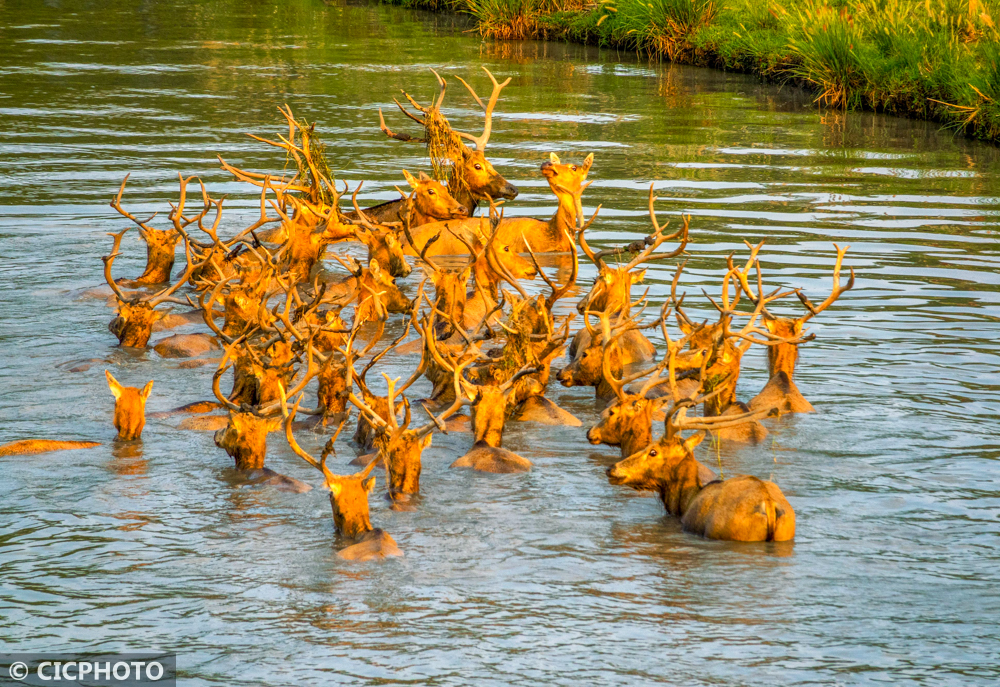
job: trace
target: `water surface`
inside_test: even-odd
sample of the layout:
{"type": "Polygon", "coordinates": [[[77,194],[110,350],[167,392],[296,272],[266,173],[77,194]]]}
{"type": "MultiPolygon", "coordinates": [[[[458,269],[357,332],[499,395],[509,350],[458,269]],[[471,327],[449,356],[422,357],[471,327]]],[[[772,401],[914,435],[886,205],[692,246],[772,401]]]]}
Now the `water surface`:
{"type": "MultiPolygon", "coordinates": [[[[627,55],[556,44],[482,44],[461,20],[388,8],[308,2],[116,2],[0,3],[0,233],[5,261],[0,282],[0,443],[28,437],[85,438],[105,442],[99,449],[0,459],[0,647],[12,650],[177,650],[185,684],[597,684],[994,683],[998,677],[998,389],[996,341],[1000,336],[997,149],[951,137],[930,124],[867,114],[817,113],[804,93],[714,71],[650,64],[627,55]],[[716,293],[727,253],[766,238],[763,262],[769,284],[799,286],[816,302],[829,291],[834,242],[847,244],[857,286],[809,325],[818,338],[802,350],[796,381],[819,412],[773,422],[767,443],[753,448],[702,445],[698,456],[711,466],[776,480],[797,511],[797,539],[787,546],[713,543],[684,534],[655,499],[608,484],[603,472],[617,452],[587,444],[584,434],[598,412],[587,391],[551,386],[551,396],[584,420],[584,429],[511,425],[504,444],[536,463],[528,475],[484,476],[446,468],[469,444],[468,435],[437,436],[424,457],[422,499],[416,512],[391,512],[379,495],[371,499],[373,523],[390,531],[407,555],[401,560],[359,565],[338,560],[326,493],[291,494],[240,484],[210,434],[178,431],[176,419],[148,421],[141,447],[114,445],[105,367],[127,385],[156,380],[149,413],[209,397],[212,368],[180,369],[175,361],[120,351],[106,327],[112,312],[100,301],[79,299],[80,291],[101,284],[109,233],[129,226],[106,206],[125,173],[132,172],[124,204],[138,215],[166,210],[176,194],[176,172],[201,175],[215,195],[228,194],[224,233],[252,222],[254,198],[218,168],[217,154],[247,169],[280,170],[283,159],[243,135],[249,131],[277,134],[280,103],[319,123],[333,168],[369,201],[393,198],[402,170],[428,169],[421,147],[386,140],[377,129],[377,107],[390,108],[401,87],[425,101],[435,92],[429,66],[486,87],[481,64],[514,81],[503,94],[489,148],[491,160],[523,192],[507,212],[548,217],[555,201],[537,170],[550,151],[572,161],[596,153],[586,208],[604,205],[593,233],[596,244],[624,243],[649,231],[645,191],[655,181],[663,220],[690,212],[694,240],[684,282],[692,315],[714,316],[700,288],[716,293]],[[64,362],[99,359],[82,373],[64,362]]],[[[318,485],[317,475],[274,436],[267,461],[276,470],[318,485]]],[[[445,111],[456,127],[475,132],[482,120],[454,78],[445,111]]],[[[764,353],[746,356],[738,394],[748,400],[766,381],[764,353]]],[[[132,231],[115,274],[137,276],[145,260],[142,245],[132,231]]],[[[675,265],[650,265],[646,282],[659,302],[675,265]]],[[[407,376],[417,359],[399,355],[386,371],[407,376]]],[[[344,442],[334,468],[347,473],[352,451],[344,442]]],[[[303,435],[306,447],[317,451],[325,437],[303,435]]],[[[416,133],[394,112],[392,126],[416,133]]],[[[777,311],[798,314],[794,299],[777,311]]]]}

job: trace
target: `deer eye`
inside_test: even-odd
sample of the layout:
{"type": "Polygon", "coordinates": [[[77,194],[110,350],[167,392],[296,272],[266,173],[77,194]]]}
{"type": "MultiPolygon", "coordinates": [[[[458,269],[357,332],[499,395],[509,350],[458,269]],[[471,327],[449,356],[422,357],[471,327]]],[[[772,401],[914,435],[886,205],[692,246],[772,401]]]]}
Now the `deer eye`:
{"type": "Polygon", "coordinates": [[[510,247],[509,246],[505,246],[504,249],[505,252],[509,252],[510,251],[510,247]]]}
{"type": "Polygon", "coordinates": [[[573,165],[572,164],[571,169],[573,172],[577,171],[577,166],[573,165]]]}
{"type": "Polygon", "coordinates": [[[649,456],[651,457],[655,457],[659,454],[658,453],[655,449],[651,450],[650,449],[649,456]]]}
{"type": "Polygon", "coordinates": [[[477,164],[473,165],[476,170],[482,170],[482,165],[477,163],[477,164]]]}
{"type": "Polygon", "coordinates": [[[435,191],[432,189],[430,190],[428,190],[428,195],[435,195],[435,191]]]}

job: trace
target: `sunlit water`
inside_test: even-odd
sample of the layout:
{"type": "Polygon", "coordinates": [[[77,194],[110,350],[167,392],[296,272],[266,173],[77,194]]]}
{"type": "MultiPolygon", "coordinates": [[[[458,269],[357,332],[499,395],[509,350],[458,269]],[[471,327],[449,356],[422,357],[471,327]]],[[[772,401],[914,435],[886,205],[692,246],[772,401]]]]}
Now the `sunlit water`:
{"type": "MultiPolygon", "coordinates": [[[[0,443],[29,437],[94,439],[101,448],[0,460],[0,649],[176,650],[186,685],[399,682],[419,684],[781,684],[827,682],[990,683],[998,678],[998,476],[998,150],[955,138],[927,124],[866,114],[816,113],[806,94],[712,71],[652,65],[629,56],[558,44],[482,45],[460,21],[390,9],[307,2],[0,3],[0,227],[4,260],[0,282],[0,443]],[[692,314],[714,316],[699,288],[717,292],[725,254],[766,238],[763,262],[769,284],[800,286],[816,302],[829,292],[834,242],[848,243],[857,286],[809,325],[818,338],[803,348],[796,380],[819,412],[771,422],[768,442],[755,448],[701,445],[698,456],[712,467],[775,479],[797,511],[797,538],[790,546],[713,543],[684,534],[656,500],[607,483],[604,471],[618,451],[589,445],[583,435],[598,413],[589,391],[551,386],[550,396],[584,420],[583,429],[510,425],[504,444],[536,463],[529,475],[490,476],[446,469],[469,445],[468,434],[438,435],[425,455],[421,502],[415,512],[390,512],[379,487],[371,500],[373,522],[393,534],[407,556],[382,563],[354,564],[338,560],[326,492],[294,494],[241,485],[210,433],[178,431],[178,418],[148,421],[141,446],[115,446],[105,367],[129,385],[156,380],[148,413],[210,397],[211,368],[179,369],[178,362],[120,351],[106,326],[113,313],[100,301],[79,299],[80,290],[99,285],[110,232],[129,226],[106,205],[126,172],[133,173],[124,203],[137,214],[168,210],[179,172],[201,175],[215,195],[229,194],[224,233],[252,222],[254,198],[217,168],[216,154],[249,169],[281,169],[281,156],[243,136],[246,131],[277,133],[280,103],[319,123],[333,168],[369,201],[393,198],[401,169],[428,169],[421,147],[386,140],[377,129],[377,107],[390,108],[401,86],[426,100],[435,90],[428,67],[468,78],[485,92],[484,64],[512,83],[503,94],[489,151],[496,166],[523,191],[507,212],[547,217],[555,203],[537,168],[551,150],[572,161],[596,153],[586,208],[603,204],[594,243],[623,243],[649,231],[645,191],[655,180],[662,219],[691,213],[693,238],[684,286],[692,314]],[[62,363],[95,358],[99,361],[81,373],[62,363]]],[[[317,474],[273,434],[267,463],[276,470],[318,485],[317,474]]],[[[482,120],[454,78],[445,110],[456,127],[475,132],[482,120]]],[[[748,400],[766,381],[764,353],[754,350],[745,359],[738,395],[748,400]]],[[[115,274],[136,276],[144,263],[143,246],[131,231],[115,274]]],[[[674,265],[649,266],[646,283],[660,303],[674,265]]],[[[407,376],[417,359],[397,355],[384,369],[407,376]]],[[[353,451],[343,442],[334,468],[345,473],[353,451]]],[[[303,434],[304,445],[316,451],[326,437],[303,434]]],[[[394,110],[391,125],[413,132],[394,110]]],[[[798,313],[794,299],[778,311],[798,313]]]]}

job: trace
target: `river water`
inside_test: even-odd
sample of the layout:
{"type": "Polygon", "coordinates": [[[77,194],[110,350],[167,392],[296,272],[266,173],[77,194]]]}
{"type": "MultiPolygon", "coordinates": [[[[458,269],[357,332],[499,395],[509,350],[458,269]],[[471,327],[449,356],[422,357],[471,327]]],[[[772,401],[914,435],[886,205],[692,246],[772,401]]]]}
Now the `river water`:
{"type": "MultiPolygon", "coordinates": [[[[998,149],[953,137],[929,124],[873,115],[816,112],[807,94],[715,71],[650,64],[631,55],[558,44],[482,44],[459,18],[321,1],[50,2],[0,2],[0,239],[5,260],[0,281],[0,443],[29,437],[94,439],[99,449],[0,459],[0,648],[7,650],[176,650],[184,684],[604,684],[995,683],[999,676],[999,356],[998,149]],[[148,421],[141,446],[115,445],[104,368],[132,386],[155,380],[149,414],[210,396],[211,367],[180,369],[178,362],[120,351],[106,327],[112,311],[80,293],[103,282],[100,260],[125,222],[106,206],[125,173],[132,173],[124,204],[138,214],[165,211],[176,194],[176,172],[200,175],[216,194],[230,194],[223,234],[253,221],[253,197],[218,168],[216,153],[250,170],[281,169],[281,156],[244,136],[248,131],[276,134],[282,102],[318,125],[339,178],[366,183],[365,200],[393,198],[401,169],[428,169],[421,147],[386,140],[378,131],[376,107],[388,107],[401,86],[425,100],[435,91],[429,66],[486,88],[480,64],[513,81],[502,96],[489,149],[495,166],[523,190],[508,213],[548,217],[555,203],[537,169],[551,150],[572,161],[596,153],[586,207],[604,204],[593,242],[621,243],[649,232],[645,191],[655,180],[662,219],[691,213],[693,241],[684,284],[692,314],[713,316],[700,287],[717,292],[725,254],[766,238],[763,264],[769,284],[801,286],[816,303],[829,291],[834,242],[849,244],[856,287],[809,325],[817,340],[803,347],[796,380],[819,412],[770,422],[771,435],[759,447],[701,445],[698,457],[714,467],[776,480],[798,513],[797,538],[792,545],[718,543],[687,536],[654,498],[609,485],[603,473],[618,452],[588,444],[583,434],[598,412],[588,391],[551,386],[550,396],[585,421],[582,429],[510,425],[504,444],[536,464],[529,474],[490,476],[446,469],[469,445],[468,435],[437,436],[425,455],[421,502],[415,512],[390,512],[378,486],[371,500],[373,523],[390,532],[407,555],[384,563],[351,564],[338,559],[325,491],[296,494],[242,484],[209,433],[180,431],[175,418],[148,421]],[[67,361],[98,360],[83,372],[67,361]]],[[[273,434],[267,463],[276,470],[318,485],[317,474],[273,434]]],[[[453,78],[445,110],[456,127],[475,132],[482,120],[453,78]]],[[[747,401],[766,380],[764,353],[755,349],[745,359],[738,395],[747,401]]],[[[131,231],[115,274],[137,276],[144,262],[143,246],[131,231]]],[[[646,283],[660,302],[674,265],[650,266],[646,283]]],[[[416,359],[394,355],[386,371],[406,376],[416,359]]],[[[350,447],[343,441],[334,470],[349,472],[350,447]]],[[[303,443],[315,451],[326,438],[304,434],[303,443]]],[[[396,112],[391,125],[411,131],[396,112]]]]}

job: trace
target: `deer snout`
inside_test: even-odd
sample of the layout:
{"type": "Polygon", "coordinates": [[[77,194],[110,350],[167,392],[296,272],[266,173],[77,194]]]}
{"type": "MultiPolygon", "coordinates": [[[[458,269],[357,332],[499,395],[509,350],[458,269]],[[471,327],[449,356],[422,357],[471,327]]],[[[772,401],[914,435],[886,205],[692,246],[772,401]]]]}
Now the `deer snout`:
{"type": "Polygon", "coordinates": [[[519,192],[516,186],[508,182],[504,182],[506,183],[500,188],[499,196],[503,198],[508,200],[512,200],[517,197],[519,192]]]}
{"type": "Polygon", "coordinates": [[[586,436],[588,440],[591,444],[596,445],[601,443],[601,436],[599,426],[594,426],[588,431],[586,436]]]}
{"type": "Polygon", "coordinates": [[[559,371],[556,378],[564,387],[571,387],[574,385],[572,363],[559,371]]]}
{"type": "Polygon", "coordinates": [[[460,218],[469,217],[469,212],[467,207],[463,205],[458,205],[453,211],[451,216],[453,219],[460,218]]]}
{"type": "Polygon", "coordinates": [[[606,474],[611,484],[624,484],[626,477],[619,468],[619,464],[617,463],[606,469],[606,474]]]}

